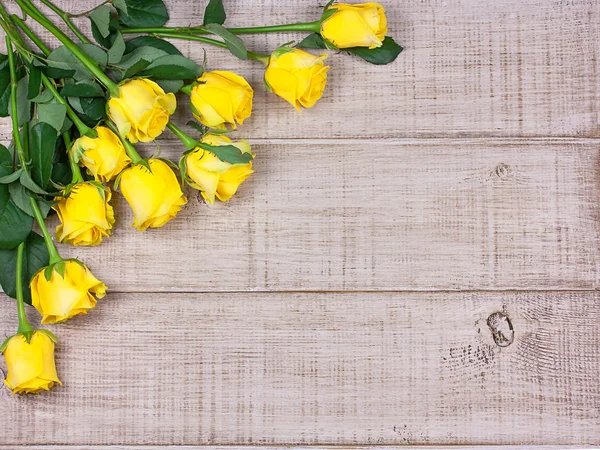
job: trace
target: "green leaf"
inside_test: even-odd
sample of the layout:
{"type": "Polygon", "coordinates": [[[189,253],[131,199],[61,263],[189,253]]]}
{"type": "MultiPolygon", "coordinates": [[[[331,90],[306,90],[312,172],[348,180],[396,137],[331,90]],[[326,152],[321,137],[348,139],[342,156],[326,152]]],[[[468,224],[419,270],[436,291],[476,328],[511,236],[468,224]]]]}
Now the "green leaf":
{"type": "Polygon", "coordinates": [[[66,116],[66,112],[67,110],[65,106],[57,102],[53,102],[49,103],[44,103],[38,104],[38,117],[39,121],[51,125],[58,132],[60,132],[63,126],[66,116]]]}
{"type": "Polygon", "coordinates": [[[110,33],[109,26],[110,22],[111,8],[109,5],[103,4],[96,8],[89,16],[91,21],[95,24],[97,29],[103,38],[107,38],[110,33]]]}
{"type": "MultiPolygon", "coordinates": [[[[30,157],[32,161],[32,165],[31,170],[33,179],[42,189],[46,189],[52,172],[53,158],[58,135],[57,134],[61,129],[44,122],[40,122],[33,126],[30,131],[30,157]]],[[[55,104],[63,108],[63,121],[65,109],[64,105],[55,104]]]]}
{"type": "Polygon", "coordinates": [[[4,101],[6,96],[10,96],[10,72],[8,64],[8,59],[7,55],[0,54],[0,116],[4,117],[8,116],[8,102],[4,101]]]}
{"type": "Polygon", "coordinates": [[[116,37],[119,32],[119,24],[118,19],[116,14],[109,13],[108,29],[109,33],[105,38],[95,22],[91,19],[91,26],[92,34],[97,43],[106,49],[110,49],[113,45],[116,37]]]}
{"type": "Polygon", "coordinates": [[[142,71],[139,75],[150,77],[157,79],[172,80],[184,80],[196,78],[200,72],[200,66],[193,61],[183,56],[177,55],[166,55],[155,60],[142,71]]]}
{"type": "Polygon", "coordinates": [[[0,185],[0,249],[10,249],[14,248],[24,241],[31,231],[33,224],[33,218],[28,215],[15,205],[10,198],[8,187],[7,185],[0,185]]]}
{"type": "MultiPolygon", "coordinates": [[[[10,197],[18,208],[30,216],[35,218],[35,214],[29,198],[33,196],[21,183],[13,183],[9,185],[9,191],[10,197]]],[[[46,217],[50,209],[50,204],[43,200],[37,200],[38,206],[43,217],[46,217]]]]}
{"type": "Polygon", "coordinates": [[[222,26],[216,23],[211,23],[204,26],[205,29],[211,33],[219,36],[223,39],[231,53],[235,56],[241,59],[245,60],[248,58],[247,51],[243,42],[239,37],[233,34],[222,26]]]}
{"type": "Polygon", "coordinates": [[[205,10],[203,25],[207,25],[213,23],[221,25],[225,22],[226,18],[226,13],[223,4],[222,0],[210,0],[205,10]]]}
{"type": "MultiPolygon", "coordinates": [[[[51,52],[47,59],[48,66],[53,68],[67,71],[74,70],[73,76],[76,80],[89,79],[93,79],[92,75],[83,64],[68,48],[63,45],[51,52]]],[[[106,66],[108,58],[107,53],[96,45],[90,44],[78,44],[79,47],[104,70],[106,66]]]]}
{"type": "Polygon", "coordinates": [[[125,1],[126,0],[113,0],[112,2],[113,6],[121,12],[126,15],[128,12],[127,5],[125,1]]]}
{"type": "Polygon", "coordinates": [[[184,84],[184,81],[180,80],[158,80],[157,78],[156,83],[167,93],[172,93],[176,94],[181,88],[184,84]]]}
{"type": "Polygon", "coordinates": [[[13,171],[13,159],[11,153],[4,145],[0,144],[0,176],[2,177],[9,176],[13,171]]]}
{"type": "Polygon", "coordinates": [[[142,46],[134,49],[132,52],[128,54],[118,63],[118,67],[122,72],[122,78],[127,79],[138,73],[151,64],[155,60],[168,54],[165,51],[151,46],[142,46]]]}
{"type": "MultiPolygon", "coordinates": [[[[23,254],[22,270],[24,293],[24,301],[31,306],[31,298],[29,286],[33,277],[39,270],[48,265],[49,261],[49,255],[43,238],[34,232],[30,232],[25,241],[25,246],[23,254]]],[[[5,293],[12,298],[16,298],[16,271],[17,249],[11,250],[0,250],[0,283],[5,293]]]]}
{"type": "Polygon", "coordinates": [[[108,63],[113,64],[117,64],[122,58],[126,48],[124,40],[122,34],[119,32],[117,32],[114,42],[112,46],[108,52],[108,63]]]}
{"type": "Polygon", "coordinates": [[[91,80],[83,80],[75,83],[71,82],[66,82],[64,86],[60,92],[61,96],[66,97],[104,97],[104,92],[101,86],[95,81],[90,79],[91,80]]]}
{"type": "Polygon", "coordinates": [[[19,169],[13,172],[8,175],[0,177],[0,184],[9,184],[19,179],[20,175],[23,170],[24,169],[20,168],[19,169]]]}
{"type": "Polygon", "coordinates": [[[27,171],[22,171],[19,179],[21,184],[28,189],[33,192],[42,195],[52,195],[39,186],[30,176],[27,171]]]}
{"type": "Polygon", "coordinates": [[[125,25],[129,27],[156,27],[163,26],[167,21],[169,17],[167,10],[162,0],[124,0],[127,12],[125,13],[120,9],[119,20],[125,25]]]}
{"type": "Polygon", "coordinates": [[[183,55],[174,45],[167,41],[163,39],[158,38],[151,36],[140,36],[126,42],[126,48],[125,53],[128,54],[138,48],[143,47],[152,47],[161,50],[167,54],[178,55],[183,55]]]}
{"type": "Polygon", "coordinates": [[[39,95],[41,87],[41,73],[42,75],[41,69],[37,66],[31,64],[29,67],[29,71],[28,88],[27,99],[31,100],[32,99],[39,95]]]}
{"type": "Polygon", "coordinates": [[[204,150],[206,150],[216,155],[221,161],[230,163],[231,164],[244,164],[250,162],[253,158],[251,153],[243,153],[236,147],[232,145],[214,146],[200,142],[196,145],[204,150]]]}
{"type": "Polygon", "coordinates": [[[103,98],[68,97],[68,100],[73,109],[81,115],[82,120],[91,126],[103,118],[105,113],[105,102],[103,98]]]}
{"type": "Polygon", "coordinates": [[[366,61],[376,65],[384,65],[393,62],[404,49],[399,45],[390,37],[386,36],[381,47],[370,49],[363,47],[348,48],[344,50],[365,60],[366,61]]]}
{"type": "Polygon", "coordinates": [[[321,35],[317,33],[313,33],[305,38],[301,42],[296,45],[297,48],[310,49],[326,49],[327,47],[321,35]]]}
{"type": "Polygon", "coordinates": [[[20,126],[31,120],[31,102],[27,99],[28,87],[28,78],[29,77],[25,76],[19,80],[17,88],[17,104],[18,122],[19,126],[20,126]]]}
{"type": "Polygon", "coordinates": [[[45,103],[51,101],[54,97],[53,93],[49,90],[47,89],[41,92],[41,93],[31,100],[32,102],[39,103],[45,103]]]}

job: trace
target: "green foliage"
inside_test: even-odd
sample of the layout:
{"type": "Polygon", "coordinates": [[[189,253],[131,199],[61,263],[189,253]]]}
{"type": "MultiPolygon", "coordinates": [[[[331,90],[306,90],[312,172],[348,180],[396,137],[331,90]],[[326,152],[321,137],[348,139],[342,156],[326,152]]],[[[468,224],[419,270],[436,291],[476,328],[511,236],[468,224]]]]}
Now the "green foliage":
{"type": "Polygon", "coordinates": [[[51,102],[38,104],[37,111],[38,109],[38,120],[53,127],[57,132],[61,132],[66,116],[66,107],[56,101],[51,102]]]}
{"type": "Polygon", "coordinates": [[[158,27],[164,25],[167,21],[169,17],[167,10],[162,0],[125,0],[120,4],[125,6],[119,8],[119,18],[122,23],[129,27],[158,27]]]}
{"type": "Polygon", "coordinates": [[[182,80],[193,79],[201,74],[201,67],[193,61],[181,55],[166,55],[156,59],[141,72],[140,75],[157,79],[166,80],[182,80]]]}
{"type": "Polygon", "coordinates": [[[90,15],[90,19],[95,26],[97,30],[103,38],[107,38],[110,34],[111,6],[104,4],[97,7],[90,15]]]}
{"type": "Polygon", "coordinates": [[[119,32],[117,32],[113,44],[108,51],[108,64],[115,64],[119,62],[123,56],[126,49],[125,43],[122,34],[119,32]]]}
{"type": "Polygon", "coordinates": [[[226,19],[226,13],[223,4],[222,0],[210,0],[205,10],[203,25],[207,25],[213,23],[223,25],[226,19]]]}
{"type": "MultiPolygon", "coordinates": [[[[47,123],[43,122],[39,122],[30,129],[29,150],[29,155],[31,159],[31,175],[36,184],[43,189],[47,189],[52,172],[53,160],[57,138],[57,133],[60,129],[57,130],[47,123]]],[[[58,105],[64,107],[63,105],[58,105]]]]}
{"type": "Polygon", "coordinates": [[[100,45],[106,49],[110,49],[113,45],[115,41],[116,37],[119,33],[119,23],[117,15],[112,13],[113,12],[109,9],[108,33],[105,37],[102,33],[106,34],[106,28],[100,29],[96,22],[90,18],[92,35],[96,41],[100,45]]]}
{"type": "Polygon", "coordinates": [[[394,61],[403,50],[403,48],[399,45],[390,37],[386,36],[381,47],[373,49],[369,49],[365,47],[359,47],[344,49],[346,51],[365,60],[370,63],[377,65],[385,65],[394,61]]]}
{"type": "Polygon", "coordinates": [[[211,23],[204,26],[205,29],[211,33],[221,37],[224,41],[231,53],[235,56],[241,59],[245,60],[248,58],[247,51],[243,42],[239,37],[233,34],[221,25],[217,23],[211,23]]]}
{"type": "Polygon", "coordinates": [[[105,116],[105,101],[103,98],[91,97],[69,97],[68,102],[78,114],[81,119],[89,126],[94,126],[105,116]]]}
{"type": "MultiPolygon", "coordinates": [[[[83,64],[67,47],[63,45],[51,52],[47,59],[47,63],[48,67],[64,71],[73,72],[72,75],[76,80],[91,79],[92,75],[83,64]]],[[[102,70],[105,70],[108,60],[107,52],[92,44],[79,44],[79,47],[93,60],[99,65],[102,70]]]]}
{"type": "Polygon", "coordinates": [[[301,42],[296,45],[297,48],[310,49],[326,49],[327,45],[321,35],[317,33],[313,33],[305,38],[301,42]]]}
{"type": "MultiPolygon", "coordinates": [[[[9,188],[7,184],[0,184],[0,249],[13,249],[26,239],[32,228],[33,224],[33,219],[19,208],[10,197],[9,188]]],[[[0,177],[5,177],[13,172],[12,160],[12,156],[6,147],[0,145],[0,177]]]]}
{"type": "Polygon", "coordinates": [[[42,73],[40,67],[35,65],[31,64],[29,66],[29,73],[28,86],[27,99],[31,100],[39,95],[41,88],[41,77],[42,73]]]}
{"type": "Polygon", "coordinates": [[[24,76],[18,82],[16,95],[17,99],[18,125],[21,126],[31,120],[31,102],[27,99],[28,89],[28,76],[24,76]]]}
{"type": "Polygon", "coordinates": [[[151,47],[156,49],[161,50],[167,54],[174,55],[183,55],[174,45],[167,41],[163,39],[158,38],[151,36],[140,36],[126,42],[126,46],[125,53],[128,54],[132,52],[136,49],[140,47],[151,47]]]}
{"type": "Polygon", "coordinates": [[[249,153],[242,153],[238,148],[233,145],[229,145],[215,146],[199,142],[197,145],[200,149],[206,150],[214,154],[222,161],[227,162],[231,164],[245,164],[253,160],[253,156],[249,153]]]}
{"type": "Polygon", "coordinates": [[[0,54],[0,117],[7,117],[9,113],[8,108],[8,100],[10,96],[10,74],[7,55],[0,54]]]}
{"type": "Polygon", "coordinates": [[[104,92],[102,88],[96,81],[90,79],[76,82],[66,81],[63,87],[60,92],[61,96],[66,97],[104,97],[104,92]]]}
{"type": "MultiPolygon", "coordinates": [[[[25,246],[23,254],[23,273],[24,301],[31,305],[31,298],[29,286],[32,279],[35,274],[49,263],[49,258],[48,251],[44,242],[43,238],[34,232],[30,232],[25,241],[25,246]]],[[[16,298],[16,271],[17,249],[10,250],[0,250],[0,284],[4,292],[12,298],[16,298]]]]}

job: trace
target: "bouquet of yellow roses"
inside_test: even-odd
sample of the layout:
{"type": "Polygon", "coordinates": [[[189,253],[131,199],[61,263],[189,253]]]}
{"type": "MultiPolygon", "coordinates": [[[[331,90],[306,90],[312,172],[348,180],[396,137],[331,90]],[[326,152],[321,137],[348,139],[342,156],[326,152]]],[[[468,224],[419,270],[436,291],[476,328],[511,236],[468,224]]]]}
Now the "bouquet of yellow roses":
{"type": "Polygon", "coordinates": [[[388,35],[384,8],[377,3],[345,4],[329,2],[314,22],[243,28],[225,28],[226,11],[221,0],[209,0],[202,25],[179,28],[165,27],[169,15],[162,0],[108,0],[87,13],[95,43],[74,24],[72,16],[48,0],[38,0],[44,7],[29,0],[14,0],[24,14],[12,16],[0,2],[0,25],[5,33],[7,55],[0,55],[0,117],[11,117],[13,136],[9,147],[0,146],[0,284],[7,295],[16,299],[19,324],[16,334],[7,338],[1,346],[8,368],[5,384],[15,393],[36,393],[60,383],[54,363],[54,346],[58,339],[49,330],[32,328],[26,317],[25,303],[39,311],[42,324],[56,324],[92,310],[108,289],[79,259],[62,259],[45,222],[48,215],[56,213],[59,223],[54,233],[58,242],[79,246],[96,246],[111,235],[115,220],[112,202],[113,190],[119,190],[134,212],[133,226],[139,230],[161,227],[174,218],[186,203],[185,186],[199,191],[206,202],[228,201],[253,171],[254,154],[246,140],[233,141],[225,134],[243,124],[252,112],[253,88],[242,76],[228,71],[206,70],[206,61],[200,64],[187,58],[168,40],[182,39],[225,48],[238,58],[265,64],[264,87],[298,109],[313,107],[323,94],[327,79],[326,54],[314,55],[306,49],[325,49],[347,52],[374,64],[389,64],[403,49],[388,35]],[[290,32],[310,33],[296,45],[287,42],[267,55],[248,51],[239,34],[290,32]],[[177,164],[160,157],[142,157],[133,145],[153,141],[168,128],[186,148],[177,164]],[[178,105],[176,93],[188,98],[193,120],[187,123],[188,133],[170,119],[178,105]],[[61,44],[52,50],[29,26],[32,21],[52,34],[61,44]],[[60,18],[67,32],[50,20],[42,8],[46,7],[60,18]],[[36,222],[41,235],[32,230],[36,222]]]}

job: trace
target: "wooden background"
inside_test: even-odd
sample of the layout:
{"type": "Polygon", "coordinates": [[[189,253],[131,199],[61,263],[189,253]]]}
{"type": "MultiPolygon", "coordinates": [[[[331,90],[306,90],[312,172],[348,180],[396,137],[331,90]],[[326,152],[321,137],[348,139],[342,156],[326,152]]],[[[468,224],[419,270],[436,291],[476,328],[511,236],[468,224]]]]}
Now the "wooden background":
{"type": "MultiPolygon", "coordinates": [[[[599,288],[600,136],[600,5],[597,0],[386,0],[391,35],[407,48],[394,64],[379,68],[344,55],[331,54],[327,93],[314,109],[296,113],[288,104],[262,91],[262,67],[238,60],[223,51],[207,48],[210,69],[232,69],[247,77],[256,88],[254,115],[239,129],[238,136],[250,140],[257,155],[256,173],[230,202],[209,207],[192,190],[188,207],[163,229],[140,233],[130,227],[132,216],[120,195],[115,198],[118,225],[113,237],[97,248],[60,247],[64,255],[81,257],[111,290],[92,313],[51,329],[61,338],[56,361],[64,386],[39,396],[12,397],[6,388],[0,389],[0,448],[55,449],[66,443],[77,449],[197,448],[301,445],[306,447],[417,445],[600,445],[600,299],[599,288]]],[[[227,0],[230,27],[316,19],[320,13],[317,0],[227,0]]],[[[200,24],[205,1],[167,0],[173,25],[200,24]]],[[[0,301],[0,338],[13,333],[17,325],[13,302],[0,301]]],[[[250,49],[264,52],[299,35],[275,35],[247,38],[250,49]]],[[[164,156],[177,159],[183,148],[166,133],[159,143],[164,156]]],[[[202,45],[177,41],[179,49],[201,61],[202,45]]],[[[88,0],[60,1],[72,13],[93,7],[88,0]]],[[[185,124],[190,114],[183,106],[175,121],[185,124]]],[[[1,135],[8,140],[8,122],[2,121],[1,135]]]]}

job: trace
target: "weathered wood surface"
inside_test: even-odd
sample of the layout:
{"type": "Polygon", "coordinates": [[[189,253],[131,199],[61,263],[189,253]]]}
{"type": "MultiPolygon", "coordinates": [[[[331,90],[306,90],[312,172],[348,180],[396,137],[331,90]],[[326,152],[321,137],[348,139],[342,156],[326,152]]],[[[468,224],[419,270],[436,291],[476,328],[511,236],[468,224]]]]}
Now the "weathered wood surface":
{"type": "MultiPolygon", "coordinates": [[[[247,293],[185,294],[138,293],[109,295],[92,314],[52,328],[62,340],[57,350],[58,369],[65,386],[48,395],[12,398],[6,389],[0,390],[0,417],[4,417],[3,444],[170,444],[193,445],[240,444],[511,444],[575,444],[598,443],[600,435],[600,335],[596,332],[600,314],[600,293],[247,293]],[[514,342],[506,347],[497,346],[487,323],[489,315],[501,311],[513,322],[514,342]]],[[[11,302],[0,301],[1,335],[11,332],[16,325],[11,302]]],[[[496,327],[507,336],[509,327],[496,327]]]]}
{"type": "MultiPolygon", "coordinates": [[[[347,141],[328,143],[296,141],[254,145],[256,172],[227,205],[207,206],[191,188],[188,208],[164,228],[141,233],[131,228],[132,214],[120,195],[115,196],[117,227],[114,235],[98,248],[61,247],[65,255],[81,257],[116,291],[361,290],[508,289],[595,289],[598,285],[598,213],[600,152],[597,144],[574,141],[508,141],[402,140],[366,143],[347,141]]],[[[183,148],[172,143],[162,146],[163,155],[177,159],[183,148]]]]}
{"type": "MultiPolygon", "coordinates": [[[[210,68],[232,69],[246,76],[256,88],[254,113],[237,134],[255,144],[257,171],[228,205],[206,206],[194,194],[182,215],[162,230],[139,233],[129,227],[132,218],[122,198],[116,196],[117,230],[99,249],[61,248],[65,255],[81,257],[113,290],[90,315],[53,328],[62,340],[57,349],[58,368],[65,386],[40,396],[14,398],[0,387],[0,448],[56,449],[61,444],[115,450],[231,445],[337,445],[600,444],[600,363],[598,271],[599,254],[600,77],[598,73],[600,8],[597,0],[407,0],[386,2],[391,33],[407,49],[393,65],[378,68],[342,55],[330,55],[331,71],[326,95],[314,109],[297,114],[288,105],[262,91],[262,69],[207,47],[210,68]],[[514,325],[514,343],[502,348],[495,343],[486,319],[502,310],[514,325]],[[470,292],[384,292],[437,290],[470,292]]],[[[320,14],[316,2],[227,0],[230,26],[312,20],[320,14]]],[[[204,2],[167,0],[174,26],[200,23],[204,2]]],[[[0,337],[14,332],[16,316],[11,302],[0,298],[0,337]]],[[[264,52],[299,35],[248,37],[249,48],[264,52]]],[[[90,1],[74,0],[57,2],[74,13],[91,8],[90,1]]],[[[185,53],[201,61],[203,46],[177,41],[185,53]]],[[[163,139],[163,155],[175,159],[182,148],[163,139]]],[[[0,122],[0,137],[8,137],[8,121],[0,122]]],[[[183,124],[189,118],[183,109],[175,118],[183,124]]]]}
{"type": "MultiPolygon", "coordinates": [[[[141,446],[117,445],[111,445],[107,446],[69,446],[68,450],[212,450],[223,449],[219,446],[159,446],[145,445],[141,446]]],[[[566,449],[573,450],[582,448],[581,446],[547,445],[538,446],[528,445],[488,446],[481,445],[476,446],[452,446],[453,450],[561,450],[566,449]]],[[[335,446],[335,450],[442,450],[448,448],[443,446],[433,446],[429,445],[425,446],[398,445],[392,446],[387,445],[385,446],[335,446]]],[[[227,450],[289,450],[291,446],[227,446],[227,450]]],[[[18,450],[64,450],[65,446],[44,445],[38,446],[34,445],[18,446],[18,450]]],[[[294,450],[331,450],[332,446],[294,446],[294,450]]],[[[13,450],[13,446],[6,446],[0,445],[0,450],[13,450]]],[[[589,445],[583,448],[591,448],[589,445]]]]}

